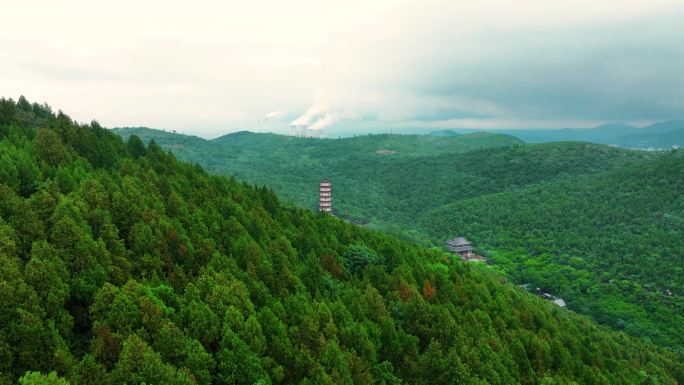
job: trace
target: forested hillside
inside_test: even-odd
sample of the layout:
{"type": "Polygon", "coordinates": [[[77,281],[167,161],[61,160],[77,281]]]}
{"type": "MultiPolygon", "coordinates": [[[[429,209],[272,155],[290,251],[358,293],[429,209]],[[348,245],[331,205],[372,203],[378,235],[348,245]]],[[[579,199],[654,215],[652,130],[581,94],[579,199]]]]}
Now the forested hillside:
{"type": "Polygon", "coordinates": [[[684,194],[684,152],[678,151],[665,154],[650,162],[595,175],[578,177],[559,182],[545,183],[505,193],[488,195],[460,201],[428,212],[417,226],[437,240],[447,237],[456,229],[471,236],[481,248],[500,251],[490,253],[498,267],[518,281],[558,293],[568,300],[573,309],[591,315],[601,322],[635,335],[644,336],[663,345],[684,350],[684,194]]]}
{"type": "Polygon", "coordinates": [[[228,135],[209,141],[200,138],[141,128],[116,130],[125,138],[132,134],[138,135],[145,141],[152,139],[184,160],[200,164],[212,172],[231,176],[271,187],[283,197],[307,208],[315,209],[317,205],[317,187],[319,180],[325,177],[333,181],[336,214],[365,223],[372,227],[384,229],[393,228],[407,230],[414,217],[429,209],[460,199],[513,188],[552,178],[589,173],[617,167],[652,158],[654,154],[622,150],[584,143],[567,143],[526,146],[519,140],[505,135],[473,134],[450,137],[386,135],[371,135],[337,140],[291,137],[279,135],[242,132],[228,135]]]}
{"type": "MultiPolygon", "coordinates": [[[[496,268],[506,273],[514,282],[542,288],[565,298],[570,309],[592,316],[597,321],[676,350],[684,350],[684,323],[681,319],[684,305],[683,219],[684,163],[680,152],[660,153],[627,150],[583,142],[565,142],[509,146],[461,152],[404,156],[409,150],[382,155],[375,152],[381,148],[393,148],[381,141],[395,138],[385,135],[358,137],[345,144],[345,140],[309,140],[309,146],[301,150],[284,150],[280,147],[287,138],[270,135],[242,133],[226,137],[240,145],[225,145],[222,138],[212,142],[145,129],[146,137],[164,138],[165,146],[181,156],[196,155],[192,160],[207,166],[214,172],[232,175],[272,186],[278,193],[302,206],[315,209],[318,180],[325,176],[333,181],[336,215],[397,234],[425,245],[442,247],[445,240],[458,234],[472,239],[479,250],[492,257],[496,268]]],[[[462,136],[432,139],[451,140],[462,136]]]]}
{"type": "MultiPolygon", "coordinates": [[[[233,176],[239,179],[269,186],[285,199],[311,209],[317,208],[317,194],[318,182],[324,177],[333,179],[337,214],[381,228],[386,228],[386,221],[396,214],[410,219],[411,213],[391,207],[399,198],[385,198],[385,194],[421,194],[429,190],[430,185],[422,185],[417,189],[408,189],[401,186],[414,177],[422,177],[414,169],[414,165],[421,165],[421,171],[431,175],[442,174],[438,167],[442,167],[444,158],[426,162],[426,158],[448,154],[461,154],[474,150],[513,146],[523,144],[519,139],[507,135],[495,134],[472,134],[445,138],[429,136],[386,135],[370,135],[340,139],[323,139],[243,132],[226,135],[210,141],[199,138],[143,128],[129,128],[115,130],[125,138],[132,134],[138,135],[146,142],[153,139],[162,147],[171,151],[181,159],[201,165],[211,172],[233,176]]],[[[410,206],[419,205],[421,201],[411,200],[403,202],[410,206]]],[[[460,179],[446,178],[453,181],[455,186],[460,183],[460,179]]],[[[458,157],[452,163],[456,164],[467,157],[458,157]]]]}
{"type": "Polygon", "coordinates": [[[458,262],[437,250],[425,248],[324,215],[281,204],[274,192],[205,172],[202,168],[177,161],[153,142],[146,146],[134,135],[125,142],[96,123],[81,125],[44,105],[30,104],[22,98],[0,102],[0,383],[43,384],[249,384],[253,383],[352,384],[446,383],[485,384],[675,384],[684,382],[684,356],[597,326],[594,322],[559,308],[506,283],[498,275],[458,262]]]}

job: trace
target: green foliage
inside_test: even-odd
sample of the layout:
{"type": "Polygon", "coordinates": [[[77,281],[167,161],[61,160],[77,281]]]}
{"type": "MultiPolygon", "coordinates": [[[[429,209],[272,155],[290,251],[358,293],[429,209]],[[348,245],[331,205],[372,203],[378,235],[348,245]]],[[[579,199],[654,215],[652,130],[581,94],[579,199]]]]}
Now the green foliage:
{"type": "Polygon", "coordinates": [[[358,274],[362,272],[367,265],[384,265],[384,258],[376,253],[372,250],[362,245],[351,245],[343,255],[345,268],[351,273],[358,274]]]}
{"type": "MultiPolygon", "coordinates": [[[[470,135],[439,137],[376,135],[337,140],[307,139],[262,134],[236,133],[210,141],[145,129],[120,129],[122,135],[134,133],[157,140],[182,158],[199,163],[213,171],[272,186],[279,194],[301,206],[316,209],[317,181],[324,176],[333,179],[335,215],[373,228],[384,230],[425,245],[443,247],[444,241],[456,235],[466,236],[495,263],[494,268],[517,283],[544,289],[564,298],[570,309],[586,314],[602,323],[678,351],[684,350],[684,272],[682,266],[684,223],[681,195],[684,172],[681,151],[652,153],[619,149],[590,143],[568,142],[522,145],[518,141],[498,142],[499,137],[470,135]],[[463,146],[465,139],[472,145],[479,140],[483,149],[463,146]],[[378,153],[380,149],[396,151],[378,153]]],[[[322,286],[335,288],[326,277],[322,286]]],[[[334,273],[334,263],[325,269],[334,273]]]]}
{"type": "Polygon", "coordinates": [[[70,383],[65,379],[58,377],[56,372],[52,371],[47,375],[37,372],[28,372],[19,379],[19,384],[22,385],[69,385],[70,383]]]}
{"type": "Polygon", "coordinates": [[[684,350],[684,278],[684,207],[681,193],[684,189],[684,154],[680,152],[665,153],[653,161],[598,174],[545,183],[501,194],[482,196],[454,203],[428,213],[418,225],[437,240],[448,236],[447,229],[455,229],[470,236],[482,249],[499,250],[490,254],[497,266],[516,281],[556,293],[564,298],[572,309],[590,315],[599,322],[678,350],[684,350]]]}
{"type": "Polygon", "coordinates": [[[128,151],[134,158],[138,158],[146,154],[147,150],[144,144],[140,138],[136,135],[132,135],[128,137],[127,143],[127,147],[128,151]]]}
{"type": "Polygon", "coordinates": [[[186,371],[180,370],[171,365],[164,363],[159,354],[155,352],[139,337],[135,335],[132,335],[124,341],[122,350],[120,354],[116,365],[111,373],[111,383],[124,384],[193,384],[192,378],[186,371]]]}
{"type": "Polygon", "coordinates": [[[468,266],[434,249],[429,249],[327,216],[282,204],[271,191],[227,178],[210,175],[202,169],[179,161],[152,144],[136,158],[121,139],[94,123],[79,126],[62,113],[53,114],[47,107],[1,99],[0,104],[0,151],[25,160],[39,171],[26,181],[34,189],[22,191],[19,183],[0,181],[0,383],[97,384],[193,384],[256,383],[346,384],[453,383],[484,384],[548,383],[675,384],[684,382],[684,365],[682,355],[607,329],[573,313],[562,310],[503,281],[497,274],[468,266]],[[38,126],[57,134],[70,161],[47,162],[33,146],[38,126]],[[60,182],[60,171],[69,176],[67,183],[60,182]]]}

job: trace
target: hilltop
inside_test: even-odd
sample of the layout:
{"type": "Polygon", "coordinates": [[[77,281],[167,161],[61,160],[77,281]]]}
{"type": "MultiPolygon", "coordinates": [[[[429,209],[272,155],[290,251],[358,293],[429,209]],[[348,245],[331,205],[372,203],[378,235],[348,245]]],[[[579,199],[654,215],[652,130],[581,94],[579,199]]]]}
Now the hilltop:
{"type": "Polygon", "coordinates": [[[260,153],[265,149],[269,151],[277,150],[279,155],[293,151],[304,151],[308,155],[316,157],[329,156],[334,158],[338,152],[354,151],[359,156],[375,156],[378,150],[387,149],[400,156],[420,156],[467,152],[472,150],[524,144],[521,140],[510,135],[494,133],[475,133],[443,137],[427,135],[373,134],[334,139],[328,138],[313,138],[292,136],[269,133],[255,133],[247,131],[236,132],[208,140],[197,137],[141,127],[134,128],[117,128],[113,131],[125,138],[134,134],[145,140],[153,139],[162,145],[171,146],[179,151],[193,150],[192,146],[203,146],[208,149],[217,144],[231,150],[236,158],[243,156],[253,156],[254,151],[260,153]]]}

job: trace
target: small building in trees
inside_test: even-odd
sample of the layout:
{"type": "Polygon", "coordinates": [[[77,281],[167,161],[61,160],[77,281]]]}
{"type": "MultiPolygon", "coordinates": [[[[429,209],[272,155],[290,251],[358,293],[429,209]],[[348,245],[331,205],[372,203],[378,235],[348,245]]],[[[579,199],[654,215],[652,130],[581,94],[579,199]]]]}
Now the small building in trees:
{"type": "Polygon", "coordinates": [[[466,238],[462,237],[456,237],[452,239],[447,241],[446,244],[447,249],[453,253],[459,255],[462,260],[467,261],[486,261],[486,258],[478,255],[473,252],[474,249],[471,244],[466,238]]]}
{"type": "Polygon", "coordinates": [[[447,249],[452,252],[461,255],[466,255],[472,253],[473,249],[470,242],[466,238],[462,237],[457,237],[446,241],[447,249]]]}
{"type": "Polygon", "coordinates": [[[533,293],[546,300],[553,303],[561,308],[565,308],[567,305],[565,301],[561,298],[555,296],[549,293],[545,292],[540,288],[536,288],[535,290],[531,290],[529,283],[517,285],[519,287],[527,292],[533,293]]]}
{"type": "Polygon", "coordinates": [[[539,288],[537,288],[536,291],[537,295],[557,305],[558,306],[563,308],[567,306],[566,302],[561,298],[555,296],[549,293],[547,293],[543,291],[539,288]]]}

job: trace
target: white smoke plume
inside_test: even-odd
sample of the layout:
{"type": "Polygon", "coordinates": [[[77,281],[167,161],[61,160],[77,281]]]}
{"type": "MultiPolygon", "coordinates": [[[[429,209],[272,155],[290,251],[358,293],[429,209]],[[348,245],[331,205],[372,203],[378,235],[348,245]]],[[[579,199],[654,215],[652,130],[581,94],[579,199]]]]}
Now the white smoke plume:
{"type": "Polygon", "coordinates": [[[281,116],[285,114],[285,111],[283,110],[277,110],[269,113],[265,115],[266,120],[274,118],[281,116]]]}
{"type": "Polygon", "coordinates": [[[346,115],[342,112],[338,111],[332,107],[331,97],[320,91],[315,96],[313,104],[300,116],[291,123],[291,126],[298,127],[306,127],[307,130],[312,131],[318,131],[330,126],[344,119],[346,115]]]}
{"type": "Polygon", "coordinates": [[[343,115],[339,113],[333,112],[331,113],[327,113],[321,117],[317,119],[314,123],[309,126],[309,130],[318,131],[330,126],[342,120],[343,119],[343,115]]]}

